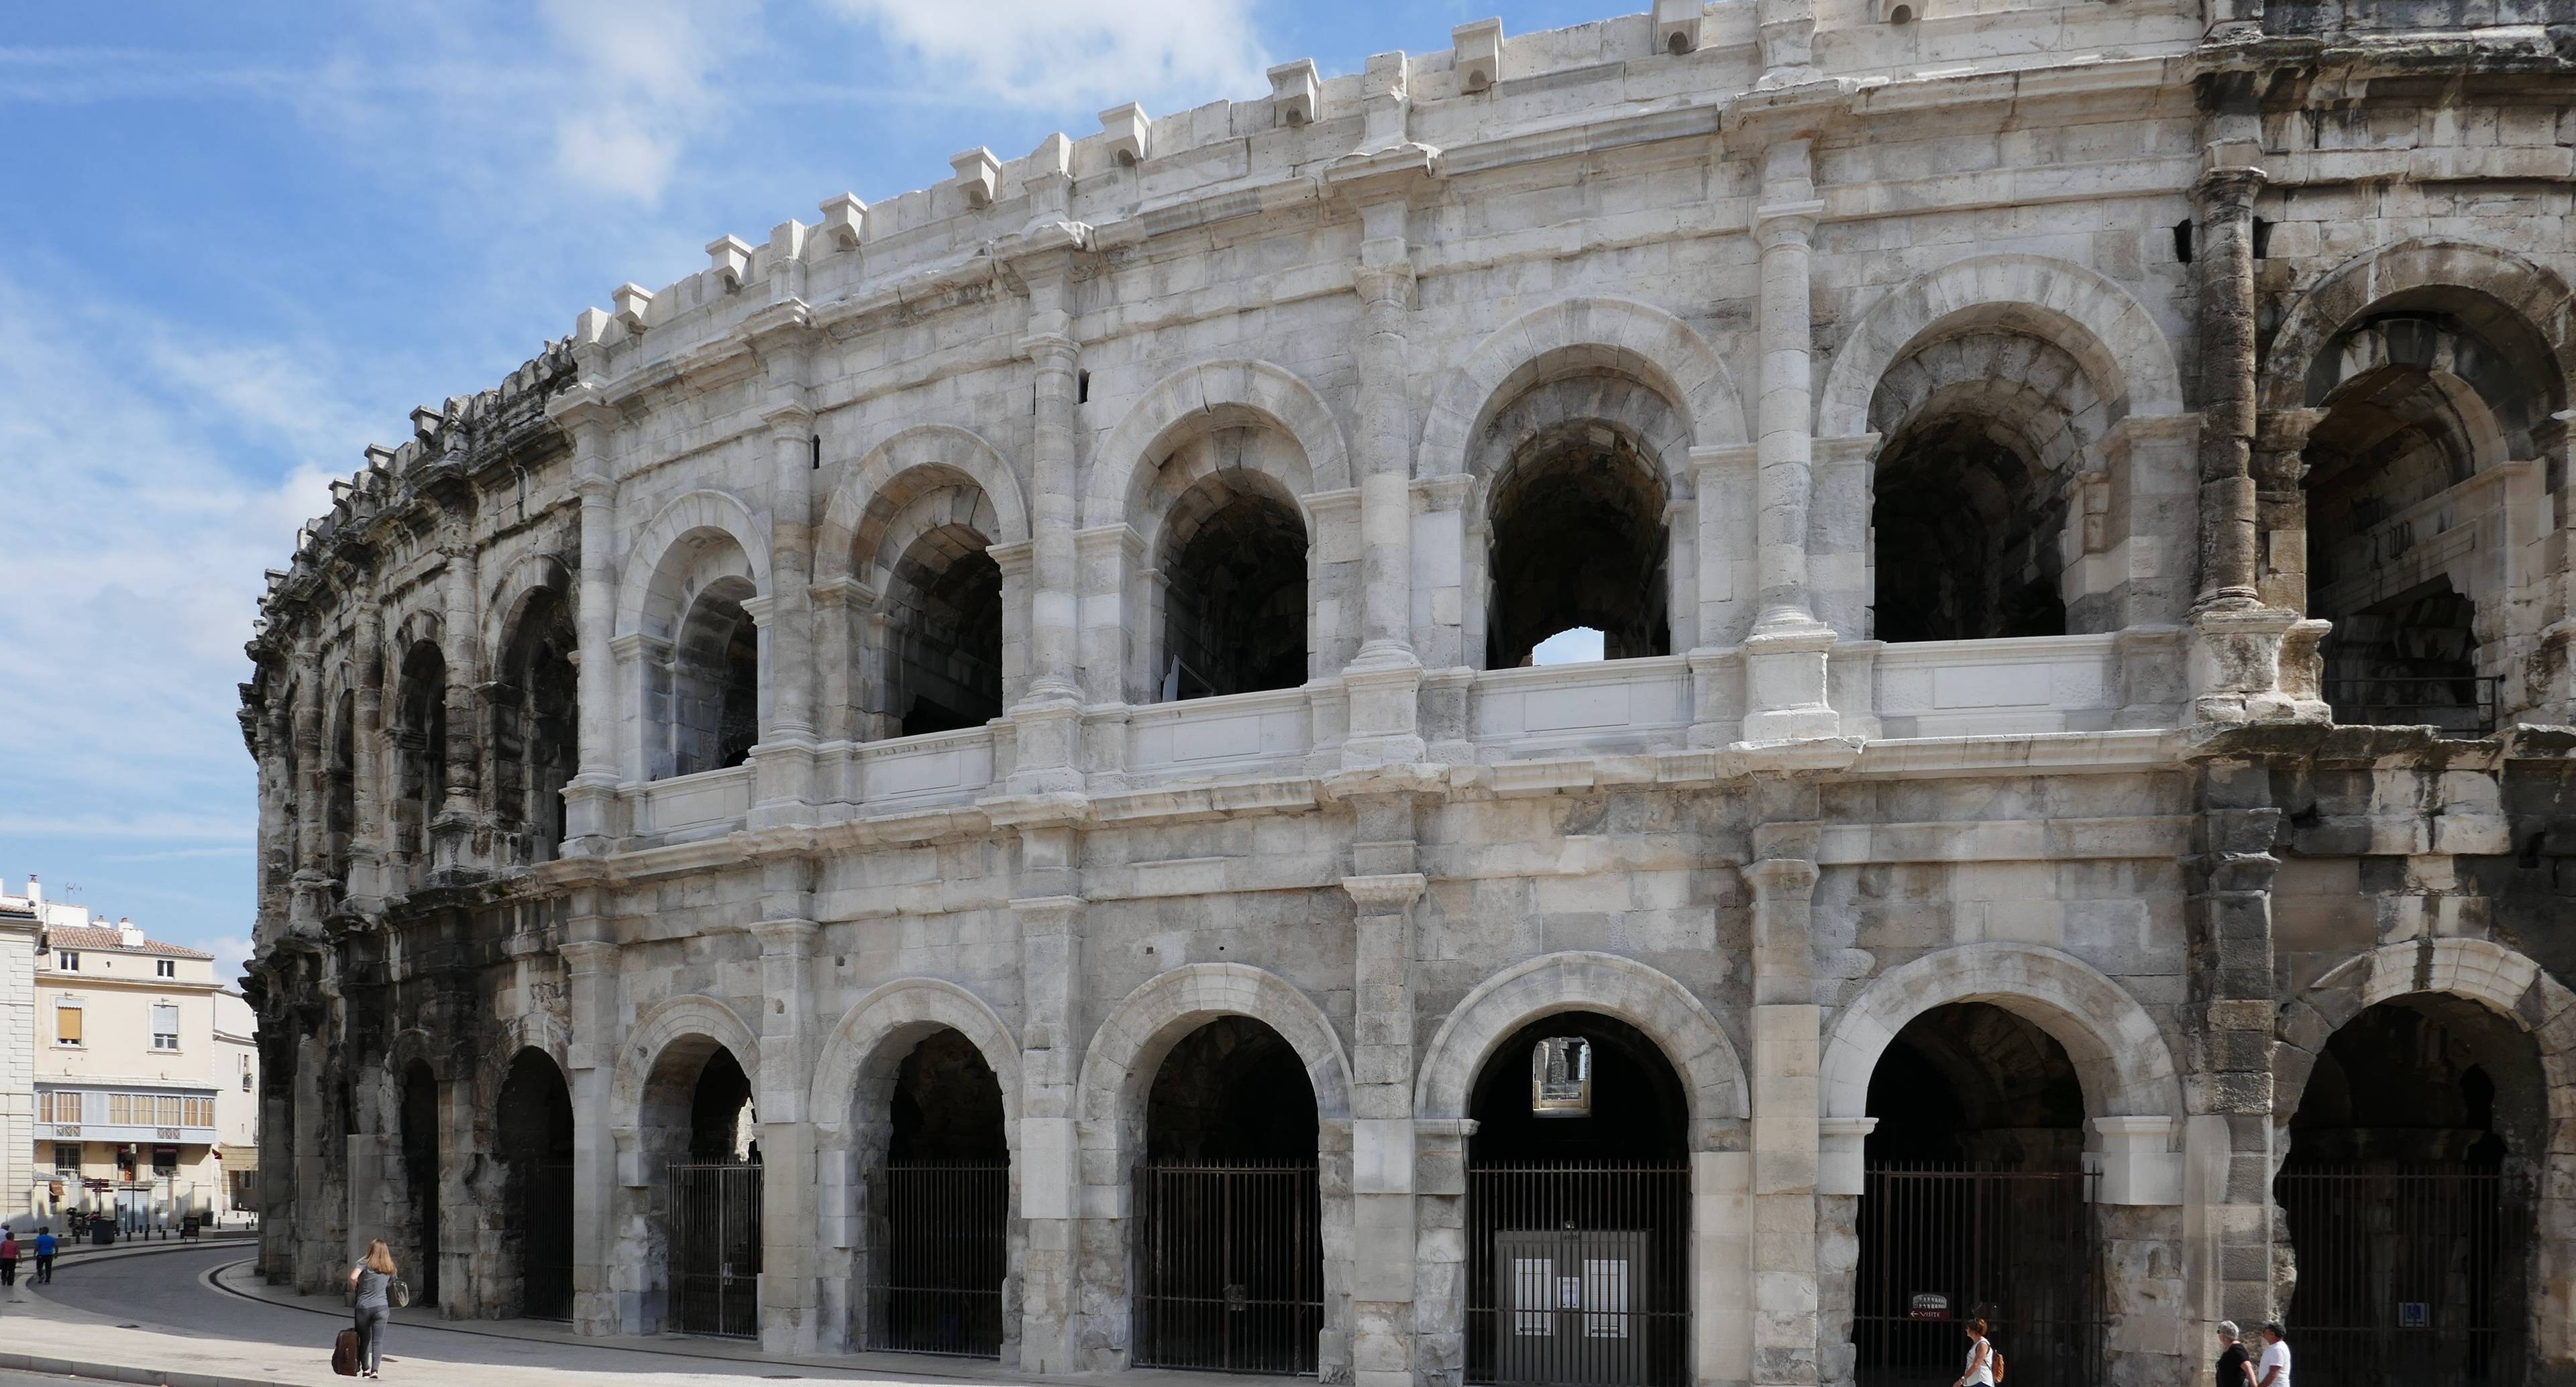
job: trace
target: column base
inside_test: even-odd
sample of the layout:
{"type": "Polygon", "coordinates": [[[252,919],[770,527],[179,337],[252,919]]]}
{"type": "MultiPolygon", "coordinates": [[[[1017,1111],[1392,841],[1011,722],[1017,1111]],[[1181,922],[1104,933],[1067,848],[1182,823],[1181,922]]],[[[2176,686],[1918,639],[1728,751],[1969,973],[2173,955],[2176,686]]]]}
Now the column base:
{"type": "Polygon", "coordinates": [[[1080,760],[1082,704],[1078,688],[1037,683],[1007,714],[1013,728],[1014,761],[1006,782],[1009,793],[1015,796],[1047,794],[1080,794],[1086,787],[1080,760]]]}
{"type": "Polygon", "coordinates": [[[2320,643],[2332,626],[2326,621],[2305,619],[2288,610],[2251,604],[2209,607],[2193,614],[2185,647],[2191,719],[2199,723],[2330,722],[2332,713],[2321,693],[2320,643]]]}
{"type": "Polygon", "coordinates": [[[1420,731],[1419,708],[1424,669],[1411,653],[1400,648],[1374,663],[1365,652],[1344,671],[1343,680],[1348,700],[1348,730],[1342,751],[1343,767],[1356,769],[1420,763],[1425,757],[1426,745],[1420,731]]]}
{"type": "Polygon", "coordinates": [[[764,741],[750,749],[749,759],[753,768],[754,786],[753,804],[747,816],[746,827],[756,829],[812,822],[815,794],[817,745],[807,732],[764,741]]]}
{"type": "Polygon", "coordinates": [[[1841,718],[1827,700],[1828,659],[1836,638],[1831,628],[1808,619],[1753,634],[1744,642],[1746,705],[1741,740],[1752,744],[1832,738],[1841,734],[1841,718]]]}

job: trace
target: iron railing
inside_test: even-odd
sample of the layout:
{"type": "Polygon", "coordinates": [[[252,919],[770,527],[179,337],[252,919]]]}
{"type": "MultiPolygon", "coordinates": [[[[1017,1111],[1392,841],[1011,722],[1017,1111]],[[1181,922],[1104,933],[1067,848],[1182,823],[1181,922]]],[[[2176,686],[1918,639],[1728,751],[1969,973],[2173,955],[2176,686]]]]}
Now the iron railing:
{"type": "Polygon", "coordinates": [[[2471,738],[2488,736],[2496,729],[2502,676],[2460,676],[2456,677],[2370,677],[2327,679],[2323,688],[2336,722],[2348,725],[2413,726],[2429,725],[2445,733],[2471,738]]]}
{"type": "Polygon", "coordinates": [[[1855,1286],[1853,1337],[1858,1387],[1943,1387],[1959,1378],[1970,1348],[1962,1324],[1973,1317],[1989,1320],[1989,1341],[2004,1357],[2012,1387],[2092,1387],[2104,1380],[2105,1316],[2099,1239],[2092,1206],[2098,1176],[2084,1173],[1884,1164],[1867,1169],[1858,1220],[1859,1263],[1855,1286]]]}
{"type": "Polygon", "coordinates": [[[1471,1167],[1467,1173],[1467,1382],[1479,1384],[1547,1384],[1551,1387],[1680,1387],[1688,1372],[1690,1187],[1687,1166],[1651,1163],[1565,1162],[1471,1167]]]}
{"type": "Polygon", "coordinates": [[[881,1167],[868,1175],[868,1237],[865,1342],[871,1349],[988,1358],[999,1357],[1003,1338],[1003,1283],[1008,1274],[1009,1172],[1008,1162],[902,1162],[881,1167]]]}
{"type": "Polygon", "coordinates": [[[573,1307],[574,1223],[573,1164],[563,1161],[525,1162],[515,1173],[518,1183],[518,1247],[522,1285],[521,1314],[527,1318],[571,1320],[573,1307]]]}
{"type": "Polygon", "coordinates": [[[1135,1171],[1137,1221],[1134,1362],[1138,1366],[1288,1375],[1316,1373],[1323,1311],[1318,1167],[1312,1163],[1208,1165],[1146,1164],[1135,1171]]]}
{"type": "Polygon", "coordinates": [[[2529,1235],[2528,1221],[2511,1216],[2506,1178],[2492,1166],[2377,1163],[2295,1165],[2279,1174],[2274,1187],[2294,1250],[2298,1281],[2285,1319],[2302,1379],[2353,1387],[2424,1383],[2519,1383],[2523,1380],[2524,1264],[2518,1248],[2529,1235]]]}
{"type": "Polygon", "coordinates": [[[707,1164],[674,1164],[668,1172],[672,1235],[670,1251],[670,1290],[675,1326],[684,1333],[750,1338],[758,1335],[757,1285],[761,1266],[762,1166],[757,1163],[728,1162],[707,1164]]]}

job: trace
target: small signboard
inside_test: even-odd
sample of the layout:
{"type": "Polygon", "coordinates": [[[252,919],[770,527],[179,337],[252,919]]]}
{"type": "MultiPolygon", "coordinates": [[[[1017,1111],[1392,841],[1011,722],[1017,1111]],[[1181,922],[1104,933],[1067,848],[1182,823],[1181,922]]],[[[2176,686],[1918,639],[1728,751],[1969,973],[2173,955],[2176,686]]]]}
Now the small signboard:
{"type": "Polygon", "coordinates": [[[1949,1296],[1941,1293],[1916,1293],[1911,1297],[1908,1318],[1915,1320],[1945,1320],[1951,1317],[1949,1296]]]}
{"type": "Polygon", "coordinates": [[[2400,1302],[2398,1306],[2398,1327],[2402,1329],[2425,1329],[2430,1328],[2429,1302],[2400,1302]]]}

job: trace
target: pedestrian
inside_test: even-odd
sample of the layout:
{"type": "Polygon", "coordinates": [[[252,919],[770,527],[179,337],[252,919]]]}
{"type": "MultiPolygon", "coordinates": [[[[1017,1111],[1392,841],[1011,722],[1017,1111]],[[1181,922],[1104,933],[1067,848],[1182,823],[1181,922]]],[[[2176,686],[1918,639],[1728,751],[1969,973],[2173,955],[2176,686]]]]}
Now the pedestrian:
{"type": "Polygon", "coordinates": [[[355,1327],[359,1336],[359,1359],[362,1377],[377,1379],[383,1333],[390,1316],[389,1288],[398,1269],[383,1239],[373,1239],[364,1260],[351,1268],[348,1280],[355,1290],[355,1327]]]}
{"type": "Polygon", "coordinates": [[[14,1236],[14,1232],[4,1225],[0,1225],[0,1288],[15,1288],[16,1267],[20,1252],[20,1247],[14,1236]]]}
{"type": "Polygon", "coordinates": [[[2282,1325],[2278,1322],[2267,1322],[2261,1328],[2266,1343],[2259,1358],[2257,1387],[2292,1387],[2292,1358],[2282,1325]]]}
{"type": "Polygon", "coordinates": [[[58,1251],[58,1239],[48,1226],[40,1229],[34,1241],[36,1272],[34,1280],[36,1284],[50,1284],[53,1278],[53,1264],[58,1251]]]}
{"type": "Polygon", "coordinates": [[[1982,1317],[1967,1321],[1963,1327],[1970,1344],[1965,1370],[1953,1387],[1996,1387],[1992,1350],[1987,1340],[1988,1324],[1982,1317]]]}
{"type": "Polygon", "coordinates": [[[2215,1368],[2215,1387],[2253,1387],[2253,1373],[2250,1358],[2242,1342],[2238,1325],[2232,1321],[2222,1321],[2215,1327],[2222,1349],[2215,1368]]]}

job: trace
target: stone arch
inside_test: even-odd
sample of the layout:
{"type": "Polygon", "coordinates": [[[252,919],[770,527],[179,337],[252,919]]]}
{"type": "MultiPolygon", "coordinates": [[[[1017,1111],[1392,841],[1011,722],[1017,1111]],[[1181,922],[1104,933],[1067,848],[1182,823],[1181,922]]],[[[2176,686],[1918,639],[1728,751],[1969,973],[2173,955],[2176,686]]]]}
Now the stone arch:
{"type": "Polygon", "coordinates": [[[2000,254],[1967,258],[1926,273],[1892,290],[1859,316],[1836,353],[1817,397],[1817,438],[1858,437],[1869,431],[1869,404],[1887,370],[1919,339],[1933,331],[1986,323],[2002,324],[2054,343],[2080,360],[2114,423],[2120,415],[2165,416],[2184,410],[2179,371],[2169,340],[2135,298],[2101,275],[2068,261],[2037,255],[2000,254]]]}
{"type": "MultiPolygon", "coordinates": [[[[1348,1060],[1328,1019],[1310,998],[1278,975],[1242,963],[1191,964],[1159,974],[1125,997],[1099,1027],[1086,1051],[1078,1087],[1077,1112],[1086,1126],[1102,1129],[1141,1124],[1144,1092],[1169,1046],[1201,1022],[1222,1015],[1241,1015],[1263,1022],[1279,1034],[1304,1060],[1320,1118],[1327,1123],[1349,1117],[1351,1080],[1348,1060]]],[[[1096,1144],[1086,1133],[1086,1148],[1096,1144]]]]}
{"type": "MultiPolygon", "coordinates": [[[[700,489],[683,494],[666,504],[629,544],[617,604],[617,628],[621,634],[641,630],[655,597],[672,599],[686,563],[679,556],[684,540],[718,534],[730,540],[743,554],[752,586],[760,594],[771,594],[769,530],[739,498],[717,489],[700,489]]],[[[668,618],[675,625],[679,614],[675,609],[668,618]]]]}
{"type": "Polygon", "coordinates": [[[1709,1009],[1676,979],[1641,962],[1604,952],[1560,952],[1527,960],[1480,983],[1445,1018],[1424,1051],[1415,1093],[1416,1116],[1435,1119],[1464,1119],[1477,1075],[1497,1045],[1533,1020],[1568,1011],[1597,1011],[1633,1025],[1659,1046],[1682,1079],[1689,1099],[1692,1150],[1727,1149],[1741,1144],[1741,1125],[1749,1114],[1747,1085],[1736,1051],[1709,1009]]]}
{"type": "MultiPolygon", "coordinates": [[[[1487,336],[1436,385],[1416,459],[1415,476],[1428,477],[1466,473],[1471,440],[1487,416],[1525,390],[1577,372],[1605,370],[1632,376],[1659,392],[1686,416],[1693,446],[1740,444],[1749,438],[1739,394],[1721,358],[1703,337],[1668,312],[1633,300],[1585,296],[1532,309],[1487,336]]],[[[1679,476],[1677,494],[1689,493],[1690,478],[1679,476]]]]}
{"type": "Polygon", "coordinates": [[[2384,299],[2413,290],[2448,288],[2467,290],[2494,301],[2522,321],[2554,366],[2552,405],[2564,409],[2570,384],[2576,382],[2576,313],[2568,284],[2553,272],[2509,250],[2461,241],[2414,238],[2357,257],[2334,269],[2295,298],[2266,349],[2258,396],[2264,410],[2290,410],[2306,405],[2309,376],[2319,353],[2359,316],[2384,299]]]}
{"type": "Polygon", "coordinates": [[[1957,946],[1928,954],[1878,975],[1834,1020],[1820,1065],[1820,1114],[1828,1119],[1866,1117],[1869,1082],[1880,1057],[1909,1019],[1941,1005],[1972,1001],[1987,1002],[2027,1020],[2055,1039],[2075,1065],[2089,1117],[2161,1117],[2179,1120],[2184,1114],[2178,1070],[2161,1030],[2141,1005],[2114,981],[2072,954],[2033,945],[1991,942],[1957,946]]]}
{"type": "Polygon", "coordinates": [[[521,1051],[532,1049],[544,1054],[568,1077],[572,1071],[569,1061],[570,1032],[568,1027],[547,1010],[541,1009],[501,1018],[499,1044],[487,1053],[495,1057],[486,1077],[496,1092],[510,1065],[521,1051]]]}
{"type": "Polygon", "coordinates": [[[938,979],[916,978],[892,981],[871,990],[849,1009],[826,1041],[817,1060],[808,1110],[820,1125],[843,1126],[852,1120],[853,1100],[863,1073],[883,1054],[938,1028],[954,1029],[971,1041],[999,1080],[1013,1139],[1020,1110],[1020,1051],[1017,1037],[989,1004],[961,985],[938,979]]]}
{"type": "Polygon", "coordinates": [[[1168,375],[1147,390],[1093,449],[1081,523],[1087,528],[1126,523],[1126,508],[1143,472],[1156,465],[1164,444],[1197,421],[1215,427],[1249,418],[1284,432],[1302,450],[1314,491],[1337,491],[1354,485],[1339,424],[1315,390],[1288,368],[1262,360],[1236,359],[1190,365],[1168,375]]]}
{"type": "Polygon", "coordinates": [[[830,497],[816,541],[815,578],[822,582],[859,575],[855,552],[862,525],[875,498],[891,491],[898,480],[918,468],[960,477],[980,490],[993,507],[998,532],[989,538],[994,545],[1026,541],[1031,534],[1026,498],[1015,473],[991,444],[969,429],[945,424],[922,424],[900,430],[873,447],[846,476],[830,497]]]}
{"type": "Polygon", "coordinates": [[[687,994],[659,1002],[639,1015],[619,1048],[612,1089],[612,1121],[621,1126],[632,1126],[651,1073],[671,1044],[693,1038],[707,1040],[728,1050],[757,1085],[761,1072],[759,1034],[724,1002],[701,994],[687,994]]]}
{"type": "Polygon", "coordinates": [[[508,641],[524,620],[527,609],[543,593],[552,593],[571,607],[576,597],[575,575],[557,553],[545,552],[524,555],[510,566],[485,591],[478,639],[485,669],[501,669],[508,641]]]}

